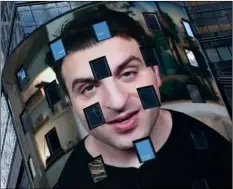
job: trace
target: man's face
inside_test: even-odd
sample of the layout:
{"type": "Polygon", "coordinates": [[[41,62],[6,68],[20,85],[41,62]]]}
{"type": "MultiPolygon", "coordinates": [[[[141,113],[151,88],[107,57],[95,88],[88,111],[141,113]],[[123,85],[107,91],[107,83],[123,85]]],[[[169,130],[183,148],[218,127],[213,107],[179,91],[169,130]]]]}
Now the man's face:
{"type": "Polygon", "coordinates": [[[120,149],[128,149],[134,146],[133,145],[132,141],[148,136],[155,125],[157,119],[159,108],[155,108],[144,110],[141,103],[137,90],[137,88],[153,85],[159,98],[159,88],[161,82],[157,66],[153,67],[146,67],[142,56],[140,52],[138,43],[133,39],[124,39],[120,37],[114,37],[87,49],[71,53],[65,58],[62,67],[62,72],[74,109],[84,122],[87,127],[87,124],[83,110],[85,108],[99,102],[106,122],[105,124],[89,131],[89,133],[99,140],[107,144],[120,149]],[[90,61],[105,56],[112,74],[113,75],[97,82],[95,81],[89,62],[90,61]],[[85,78],[91,78],[93,81],[86,83],[85,78]],[[75,79],[84,79],[79,82],[74,82],[75,79]]]}

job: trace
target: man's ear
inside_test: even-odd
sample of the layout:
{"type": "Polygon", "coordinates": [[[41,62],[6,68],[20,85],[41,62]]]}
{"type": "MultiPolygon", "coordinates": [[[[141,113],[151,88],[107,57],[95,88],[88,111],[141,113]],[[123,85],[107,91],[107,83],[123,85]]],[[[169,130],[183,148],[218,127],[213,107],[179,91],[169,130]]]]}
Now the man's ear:
{"type": "Polygon", "coordinates": [[[159,67],[157,66],[152,66],[152,68],[155,73],[156,79],[158,86],[159,88],[162,84],[162,82],[159,71],[159,67]]]}

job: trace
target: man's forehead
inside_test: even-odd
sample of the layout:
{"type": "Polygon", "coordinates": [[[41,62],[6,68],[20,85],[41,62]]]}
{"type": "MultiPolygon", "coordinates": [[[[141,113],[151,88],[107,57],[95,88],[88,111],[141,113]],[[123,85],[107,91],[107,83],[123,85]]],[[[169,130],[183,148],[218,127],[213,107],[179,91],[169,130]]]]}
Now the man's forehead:
{"type": "Polygon", "coordinates": [[[71,53],[66,56],[63,62],[62,68],[63,72],[63,74],[72,74],[74,71],[77,77],[87,77],[92,76],[92,72],[90,67],[89,62],[99,58],[102,57],[106,57],[109,66],[112,71],[114,71],[117,67],[120,64],[126,59],[130,56],[139,54],[139,46],[136,41],[132,39],[127,39],[129,40],[119,37],[115,37],[102,42],[89,48],[71,53]]]}

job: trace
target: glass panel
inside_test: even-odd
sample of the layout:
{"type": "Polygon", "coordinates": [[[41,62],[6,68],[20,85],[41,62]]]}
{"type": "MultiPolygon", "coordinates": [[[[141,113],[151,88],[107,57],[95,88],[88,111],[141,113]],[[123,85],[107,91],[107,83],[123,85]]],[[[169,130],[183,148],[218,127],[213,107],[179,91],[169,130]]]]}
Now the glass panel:
{"type": "Polygon", "coordinates": [[[59,15],[58,8],[48,8],[50,9],[46,9],[48,17],[48,19],[52,19],[59,15]]]}
{"type": "Polygon", "coordinates": [[[207,1],[197,1],[196,3],[199,5],[205,5],[210,3],[207,1]]]}
{"type": "Polygon", "coordinates": [[[33,12],[32,10],[34,18],[37,26],[39,26],[45,23],[46,21],[47,23],[47,17],[44,10],[34,10],[33,12]]]}
{"type": "Polygon", "coordinates": [[[54,3],[47,3],[49,4],[45,4],[44,7],[47,8],[57,8],[56,4],[54,3]]]}
{"type": "Polygon", "coordinates": [[[69,2],[71,6],[72,9],[82,6],[82,3],[77,1],[78,2],[69,2]]]}
{"type": "Polygon", "coordinates": [[[226,17],[221,17],[217,19],[217,20],[219,24],[219,27],[222,28],[220,29],[224,31],[225,30],[231,30],[231,26],[229,22],[227,17],[225,16],[226,17]]]}
{"type": "Polygon", "coordinates": [[[188,89],[190,96],[194,104],[195,103],[204,103],[205,101],[202,97],[199,90],[197,86],[192,84],[188,84],[190,85],[187,85],[187,89],[188,89]]]}
{"type": "Polygon", "coordinates": [[[190,37],[194,37],[192,30],[189,23],[185,21],[183,21],[184,26],[187,33],[190,37]]]}
{"type": "Polygon", "coordinates": [[[208,4],[199,6],[201,10],[201,11],[216,10],[223,8],[222,7],[220,3],[212,2],[211,2],[208,4]]]}
{"type": "Polygon", "coordinates": [[[209,19],[207,20],[206,21],[206,25],[207,25],[210,32],[216,32],[220,31],[220,29],[216,19],[209,19]]]}
{"type": "Polygon", "coordinates": [[[29,34],[33,32],[36,28],[36,26],[31,26],[27,27],[24,27],[24,32],[25,34],[29,34]]]}
{"type": "Polygon", "coordinates": [[[35,179],[36,173],[35,168],[31,157],[30,157],[28,162],[31,173],[32,180],[34,177],[35,179]]]}
{"type": "Polygon", "coordinates": [[[207,49],[205,50],[208,57],[210,61],[210,62],[215,63],[216,62],[220,62],[220,58],[216,50],[217,49],[207,49]]]}
{"type": "Polygon", "coordinates": [[[221,2],[223,7],[226,8],[232,8],[232,2],[230,1],[226,1],[224,2],[225,1],[221,2]]]}
{"type": "Polygon", "coordinates": [[[56,3],[58,7],[62,7],[67,6],[69,7],[70,6],[68,2],[58,2],[60,3],[56,3]]]}
{"type": "Polygon", "coordinates": [[[232,46],[229,46],[229,48],[232,55],[232,46]]]}
{"type": "Polygon", "coordinates": [[[199,67],[195,57],[192,51],[188,50],[185,50],[186,53],[190,63],[192,66],[199,67]]]}
{"type": "Polygon", "coordinates": [[[20,19],[22,23],[23,26],[31,26],[35,25],[35,23],[33,19],[31,11],[22,11],[24,12],[19,12],[20,19]]]}
{"type": "Polygon", "coordinates": [[[158,22],[157,18],[155,14],[153,14],[147,13],[149,14],[144,14],[144,18],[146,22],[147,26],[150,31],[157,31],[161,30],[160,27],[159,23],[158,22]]]}
{"type": "Polygon", "coordinates": [[[207,27],[206,26],[204,27],[198,27],[197,29],[199,34],[206,33],[208,33],[209,32],[207,27]]]}
{"type": "Polygon", "coordinates": [[[30,7],[28,6],[23,6],[21,7],[17,7],[17,10],[20,11],[30,11],[30,7]]]}
{"type": "Polygon", "coordinates": [[[228,48],[229,47],[221,47],[217,48],[218,51],[220,56],[223,61],[231,60],[232,58],[231,54],[228,48]]]}
{"type": "Polygon", "coordinates": [[[44,6],[42,5],[32,5],[31,8],[31,10],[39,10],[44,9],[44,6]]]}
{"type": "Polygon", "coordinates": [[[70,6],[65,6],[63,7],[58,7],[59,13],[61,14],[66,12],[72,9],[70,9],[70,6]]]}
{"type": "Polygon", "coordinates": [[[196,6],[197,4],[197,2],[193,1],[188,1],[186,2],[188,6],[196,6]]]}

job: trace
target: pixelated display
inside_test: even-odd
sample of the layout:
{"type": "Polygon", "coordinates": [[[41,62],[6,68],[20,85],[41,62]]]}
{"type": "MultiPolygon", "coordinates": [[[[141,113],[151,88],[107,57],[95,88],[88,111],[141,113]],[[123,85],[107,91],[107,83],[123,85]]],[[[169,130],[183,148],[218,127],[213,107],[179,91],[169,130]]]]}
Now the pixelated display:
{"type": "Polygon", "coordinates": [[[208,149],[209,147],[209,146],[205,137],[203,133],[203,132],[197,130],[196,132],[196,130],[192,130],[190,133],[191,136],[193,140],[193,142],[195,146],[195,148],[199,150],[204,149],[208,149]]]}
{"type": "Polygon", "coordinates": [[[88,164],[88,165],[92,178],[94,182],[95,183],[99,182],[107,177],[107,174],[105,169],[103,160],[102,156],[98,156],[89,163],[88,164]]]}
{"type": "Polygon", "coordinates": [[[97,40],[100,41],[111,38],[111,34],[109,30],[108,25],[106,21],[102,21],[104,22],[97,23],[93,25],[93,26],[97,40]]]}
{"type": "Polygon", "coordinates": [[[137,88],[138,94],[139,96],[144,109],[147,109],[159,107],[160,105],[156,92],[153,86],[147,86],[145,87],[137,88]]]}
{"type": "Polygon", "coordinates": [[[99,126],[101,126],[105,122],[103,114],[101,110],[100,104],[98,103],[96,103],[88,107],[83,110],[88,124],[90,130],[91,130],[99,126]]]}
{"type": "Polygon", "coordinates": [[[159,60],[156,54],[155,49],[154,49],[150,47],[140,47],[140,50],[144,60],[145,64],[148,68],[150,66],[154,66],[158,65],[158,62],[159,60]]]}
{"type": "Polygon", "coordinates": [[[150,160],[155,159],[156,156],[154,148],[150,139],[151,138],[144,138],[133,142],[135,147],[137,151],[137,153],[140,163],[142,163],[150,160]]]}
{"type": "Polygon", "coordinates": [[[55,62],[61,59],[66,56],[66,52],[64,47],[63,44],[62,40],[60,39],[59,39],[51,43],[50,44],[50,48],[52,52],[53,56],[55,62]]]}
{"type": "Polygon", "coordinates": [[[97,80],[101,80],[106,78],[112,76],[111,70],[110,69],[108,65],[106,57],[103,57],[90,61],[90,65],[95,79],[97,80]]]}

